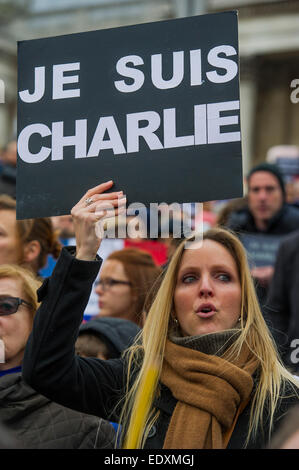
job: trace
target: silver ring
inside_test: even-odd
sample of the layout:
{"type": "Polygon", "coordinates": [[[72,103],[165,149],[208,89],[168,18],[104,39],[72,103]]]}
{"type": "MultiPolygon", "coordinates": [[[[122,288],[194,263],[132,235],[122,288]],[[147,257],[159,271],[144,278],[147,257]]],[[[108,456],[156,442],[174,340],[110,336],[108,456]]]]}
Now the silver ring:
{"type": "Polygon", "coordinates": [[[93,203],[93,199],[89,197],[90,198],[88,198],[84,201],[86,206],[88,206],[93,203]]]}

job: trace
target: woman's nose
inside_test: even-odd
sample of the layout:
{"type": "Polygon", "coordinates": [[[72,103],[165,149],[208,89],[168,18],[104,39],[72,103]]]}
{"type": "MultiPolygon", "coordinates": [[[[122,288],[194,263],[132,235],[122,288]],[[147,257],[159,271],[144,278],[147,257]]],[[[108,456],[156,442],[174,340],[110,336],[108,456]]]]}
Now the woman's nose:
{"type": "Polygon", "coordinates": [[[212,283],[209,277],[207,276],[203,276],[200,281],[199,289],[199,293],[200,297],[209,297],[213,296],[213,288],[212,283]]]}
{"type": "Polygon", "coordinates": [[[101,295],[103,295],[104,290],[102,284],[98,283],[97,282],[95,289],[96,294],[100,296],[101,295]]]}

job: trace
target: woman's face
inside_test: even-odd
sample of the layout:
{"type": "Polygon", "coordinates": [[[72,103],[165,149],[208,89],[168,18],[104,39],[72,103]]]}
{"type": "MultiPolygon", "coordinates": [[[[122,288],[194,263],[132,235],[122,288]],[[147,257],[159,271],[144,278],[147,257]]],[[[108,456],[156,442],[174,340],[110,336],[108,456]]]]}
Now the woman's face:
{"type": "Polygon", "coordinates": [[[17,236],[16,219],[16,215],[15,211],[11,210],[0,210],[0,264],[11,263],[18,264],[19,260],[18,240],[17,236]]]}
{"type": "Polygon", "coordinates": [[[96,292],[99,297],[100,316],[110,316],[129,319],[134,321],[132,317],[133,313],[133,299],[130,285],[128,284],[129,280],[125,273],[122,263],[116,260],[106,260],[103,264],[103,266],[100,272],[100,282],[96,287],[96,292]],[[113,286],[107,283],[112,280],[112,281],[121,281],[120,283],[114,282],[113,286]]]}
{"type": "MultiPolygon", "coordinates": [[[[32,328],[32,314],[27,305],[21,304],[15,313],[8,315],[0,315],[0,339],[4,342],[5,352],[5,362],[0,365],[0,369],[4,370],[21,365],[25,348],[28,338],[32,328]]],[[[2,278],[0,281],[0,297],[4,296],[17,297],[21,298],[26,301],[28,301],[28,299],[24,297],[20,280],[9,278],[2,278]]]]}
{"type": "Polygon", "coordinates": [[[199,249],[186,249],[183,255],[177,278],[174,297],[174,315],[177,319],[183,336],[201,335],[234,328],[240,316],[241,304],[241,288],[236,264],[230,253],[220,244],[207,238],[199,249]]]}

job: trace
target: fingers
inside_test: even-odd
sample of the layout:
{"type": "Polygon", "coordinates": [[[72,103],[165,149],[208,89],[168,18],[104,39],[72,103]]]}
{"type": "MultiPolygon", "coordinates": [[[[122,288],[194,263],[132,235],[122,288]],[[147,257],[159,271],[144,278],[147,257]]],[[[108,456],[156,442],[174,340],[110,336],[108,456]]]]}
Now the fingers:
{"type": "Polygon", "coordinates": [[[121,199],[107,202],[95,203],[96,207],[95,208],[95,215],[99,217],[98,221],[101,218],[112,218],[117,216],[125,212],[126,210],[126,197],[121,199]]]}
{"type": "Polygon", "coordinates": [[[112,187],[114,183],[112,180],[96,186],[87,191],[77,204],[72,208],[71,214],[75,220],[79,223],[79,220],[89,220],[89,223],[93,224],[101,219],[113,218],[121,214],[125,211],[126,203],[126,198],[123,194],[123,191],[118,191],[107,193],[103,193],[112,187]]]}
{"type": "Polygon", "coordinates": [[[109,193],[98,195],[94,195],[93,197],[89,198],[90,200],[88,204],[86,204],[86,200],[81,203],[80,206],[84,208],[84,207],[88,207],[93,209],[99,205],[100,206],[101,205],[109,207],[109,205],[117,205],[118,203],[122,203],[125,198],[125,197],[122,192],[116,192],[114,193],[109,193]]]}
{"type": "Polygon", "coordinates": [[[113,210],[105,210],[105,209],[97,211],[96,212],[92,214],[93,220],[97,222],[101,220],[113,219],[122,214],[125,214],[126,212],[126,208],[124,207],[118,207],[117,209],[113,210]]]}
{"type": "MultiPolygon", "coordinates": [[[[117,216],[120,209],[125,209],[126,205],[126,196],[119,197],[112,199],[103,198],[99,195],[95,195],[92,199],[94,201],[86,205],[85,201],[77,204],[72,210],[71,213],[73,217],[81,217],[93,213],[99,216],[98,219],[96,217],[95,220],[98,220],[104,216],[109,217],[117,216]],[[105,213],[103,216],[103,211],[105,213]]],[[[117,195],[120,193],[114,193],[117,195]]]]}
{"type": "Polygon", "coordinates": [[[80,200],[79,203],[83,202],[84,201],[88,198],[93,196],[96,194],[100,194],[112,187],[114,183],[113,182],[112,180],[106,182],[96,186],[88,190],[83,196],[80,200]]]}
{"type": "Polygon", "coordinates": [[[96,198],[95,201],[87,206],[82,206],[81,210],[86,210],[89,212],[97,212],[105,210],[114,212],[114,209],[120,207],[124,207],[126,204],[126,198],[125,196],[114,199],[104,199],[96,198]]]}

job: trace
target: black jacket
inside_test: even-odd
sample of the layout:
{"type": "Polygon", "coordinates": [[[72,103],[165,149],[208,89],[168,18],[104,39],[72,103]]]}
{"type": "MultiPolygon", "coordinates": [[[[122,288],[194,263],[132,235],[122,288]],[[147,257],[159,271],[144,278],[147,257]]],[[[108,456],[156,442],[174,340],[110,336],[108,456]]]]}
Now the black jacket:
{"type": "Polygon", "coordinates": [[[20,373],[12,373],[0,377],[0,414],[1,422],[7,429],[10,434],[18,443],[11,444],[10,448],[14,446],[18,448],[31,449],[73,449],[114,448],[115,432],[110,423],[99,418],[81,413],[62,406],[39,394],[24,382],[20,373]]]}
{"type": "Polygon", "coordinates": [[[296,207],[285,203],[281,208],[269,221],[267,229],[261,232],[256,226],[254,219],[248,207],[243,208],[237,211],[232,212],[226,226],[237,233],[247,232],[245,233],[259,233],[275,235],[285,235],[291,232],[299,229],[299,209],[296,207]]]}
{"type": "Polygon", "coordinates": [[[269,288],[269,293],[266,306],[264,313],[271,328],[274,337],[280,350],[283,359],[286,365],[294,371],[299,371],[299,230],[288,236],[281,244],[277,256],[273,278],[269,288]]]}
{"type": "MultiPolygon", "coordinates": [[[[299,229],[299,209],[288,204],[284,203],[280,210],[270,219],[266,231],[261,231],[256,227],[254,219],[248,207],[232,212],[228,221],[227,227],[235,232],[240,237],[242,242],[242,234],[256,234],[285,236],[291,232],[299,229]]],[[[265,287],[256,282],[256,291],[262,310],[265,304],[268,293],[268,287],[265,287]]]]}
{"type": "MultiPolygon", "coordinates": [[[[91,262],[75,260],[67,249],[63,248],[51,279],[46,280],[39,291],[39,299],[43,301],[41,306],[35,317],[34,326],[26,348],[23,365],[23,377],[31,386],[58,403],[88,413],[100,416],[107,419],[112,411],[123,395],[126,367],[123,359],[112,359],[107,361],[91,358],[82,358],[74,355],[74,345],[92,284],[97,274],[100,264],[99,260],[91,262]]],[[[169,421],[176,403],[175,399],[168,388],[162,386],[161,398],[155,403],[160,412],[159,420],[151,431],[146,443],[146,448],[162,448],[169,421]]],[[[229,448],[243,448],[248,428],[249,404],[242,413],[238,420],[229,444],[229,448]]],[[[264,429],[260,429],[257,440],[251,441],[249,447],[262,448],[265,444],[267,428],[267,422],[264,429]]],[[[285,412],[296,400],[290,398],[282,401],[277,410],[276,424],[285,412]]],[[[117,421],[118,409],[113,416],[117,421]]]]}

